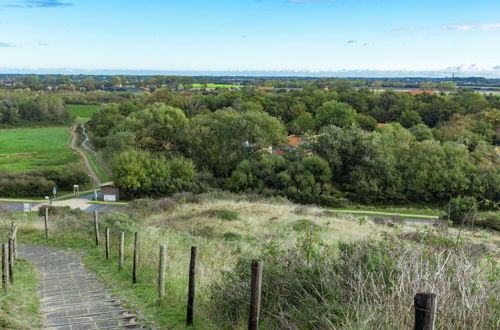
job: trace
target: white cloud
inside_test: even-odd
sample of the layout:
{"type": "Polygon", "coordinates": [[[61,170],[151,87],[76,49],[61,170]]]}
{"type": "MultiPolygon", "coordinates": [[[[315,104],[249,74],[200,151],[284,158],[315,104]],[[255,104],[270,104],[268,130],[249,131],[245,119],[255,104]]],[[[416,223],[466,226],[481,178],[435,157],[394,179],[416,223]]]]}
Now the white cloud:
{"type": "Polygon", "coordinates": [[[442,29],[449,30],[462,31],[475,30],[490,31],[498,29],[500,29],[500,23],[492,23],[490,24],[454,24],[444,25],[442,29]]]}

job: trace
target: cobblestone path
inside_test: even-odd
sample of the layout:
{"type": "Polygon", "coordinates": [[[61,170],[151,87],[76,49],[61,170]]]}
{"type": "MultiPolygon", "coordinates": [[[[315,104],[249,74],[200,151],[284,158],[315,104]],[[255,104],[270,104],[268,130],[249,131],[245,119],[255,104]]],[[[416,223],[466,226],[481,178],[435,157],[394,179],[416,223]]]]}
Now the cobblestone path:
{"type": "Polygon", "coordinates": [[[112,295],[100,278],[82,264],[81,259],[84,253],[56,248],[40,246],[18,246],[18,256],[35,264],[37,274],[40,303],[40,311],[42,316],[44,329],[72,330],[95,329],[147,329],[137,323],[136,315],[125,308],[120,300],[112,295]]]}

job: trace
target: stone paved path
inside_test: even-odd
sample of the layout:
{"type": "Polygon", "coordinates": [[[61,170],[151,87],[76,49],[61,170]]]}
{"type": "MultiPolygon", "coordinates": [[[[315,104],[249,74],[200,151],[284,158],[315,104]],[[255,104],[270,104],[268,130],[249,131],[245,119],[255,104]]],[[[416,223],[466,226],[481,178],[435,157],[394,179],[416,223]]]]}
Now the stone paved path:
{"type": "Polygon", "coordinates": [[[18,257],[34,262],[37,273],[40,302],[40,311],[42,315],[44,329],[72,330],[95,329],[146,329],[137,323],[135,314],[127,310],[119,300],[111,294],[102,280],[97,277],[94,273],[83,266],[81,259],[85,253],[41,246],[18,246],[18,257]]]}

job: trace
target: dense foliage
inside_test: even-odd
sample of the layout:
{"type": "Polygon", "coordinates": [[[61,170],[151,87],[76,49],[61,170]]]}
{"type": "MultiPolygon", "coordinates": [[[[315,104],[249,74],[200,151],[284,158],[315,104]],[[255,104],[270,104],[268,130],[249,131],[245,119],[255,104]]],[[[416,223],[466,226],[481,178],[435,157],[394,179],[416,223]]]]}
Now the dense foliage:
{"type": "Polygon", "coordinates": [[[0,171],[0,196],[5,197],[23,197],[44,196],[51,192],[53,187],[57,187],[61,191],[72,191],[74,183],[77,182],[83,186],[87,185],[90,180],[86,172],[79,166],[69,165],[62,168],[43,169],[21,172],[0,171]]]}
{"type": "Polygon", "coordinates": [[[68,111],[65,109],[63,100],[60,96],[53,94],[42,94],[37,95],[15,94],[0,94],[0,124],[18,125],[24,122],[47,122],[65,124],[70,122],[72,118],[68,111]]]}
{"type": "MultiPolygon", "coordinates": [[[[481,95],[470,91],[462,91],[446,94],[421,93],[416,95],[389,90],[381,93],[366,88],[356,89],[340,84],[333,88],[318,88],[312,83],[306,87],[288,92],[268,91],[255,88],[220,91],[174,91],[163,89],[128,100],[108,105],[95,113],[88,125],[93,134],[93,140],[104,156],[116,164],[125,159],[117,154],[133,149],[145,150],[165,159],[183,157],[192,161],[198,172],[209,173],[215,178],[204,182],[232,190],[284,196],[299,202],[335,205],[348,200],[366,203],[421,202],[446,203],[455,196],[472,196],[479,200],[500,200],[500,163],[497,146],[500,141],[500,114],[498,97],[481,95]],[[290,148],[284,157],[269,155],[271,148],[283,145],[287,134],[301,134],[304,143],[298,148],[290,148]]],[[[151,191],[140,189],[141,184],[121,186],[142,195],[152,195],[151,191]]],[[[118,182],[123,182],[120,172],[115,175],[118,182]]],[[[201,176],[193,176],[198,181],[201,176]]]]}

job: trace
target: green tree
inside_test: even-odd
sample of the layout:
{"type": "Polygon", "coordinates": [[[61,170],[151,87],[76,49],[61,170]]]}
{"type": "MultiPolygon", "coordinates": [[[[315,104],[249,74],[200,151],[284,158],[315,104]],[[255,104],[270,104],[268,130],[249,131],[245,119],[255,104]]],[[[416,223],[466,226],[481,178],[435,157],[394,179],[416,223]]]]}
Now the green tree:
{"type": "Polygon", "coordinates": [[[414,135],[417,141],[432,140],[433,138],[432,129],[431,129],[426,125],[422,123],[419,124],[414,126],[410,128],[410,132],[414,135]]]}
{"type": "Polygon", "coordinates": [[[295,119],[291,124],[291,131],[296,134],[303,134],[309,131],[313,131],[315,127],[315,122],[313,117],[311,113],[308,112],[304,112],[295,119]]]}
{"type": "Polygon", "coordinates": [[[340,127],[347,127],[356,123],[356,111],[352,107],[347,104],[335,101],[328,101],[316,110],[315,120],[316,122],[316,128],[320,128],[324,126],[333,125],[340,127]]]}
{"type": "Polygon", "coordinates": [[[418,112],[417,112],[413,110],[407,110],[402,112],[399,118],[398,122],[403,126],[406,128],[409,128],[419,124],[422,123],[422,119],[418,112]]]}
{"type": "Polygon", "coordinates": [[[235,167],[241,160],[255,157],[271,146],[281,143],[285,137],[285,129],[282,123],[278,120],[265,113],[252,111],[242,112],[227,109],[204,115],[197,116],[192,119],[184,133],[185,152],[199,167],[208,169],[217,176],[228,176],[235,167]]]}

